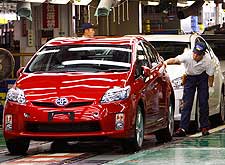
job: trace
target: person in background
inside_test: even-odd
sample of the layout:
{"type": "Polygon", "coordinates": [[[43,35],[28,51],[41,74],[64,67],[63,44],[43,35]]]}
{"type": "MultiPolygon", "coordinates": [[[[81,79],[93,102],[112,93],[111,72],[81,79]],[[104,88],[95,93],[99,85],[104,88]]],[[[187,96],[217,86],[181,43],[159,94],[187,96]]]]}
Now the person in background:
{"type": "Polygon", "coordinates": [[[83,31],[83,36],[81,37],[88,38],[93,38],[95,34],[95,28],[93,24],[89,23],[84,23],[84,25],[83,23],[81,27],[83,31]]]}
{"type": "Polygon", "coordinates": [[[213,93],[213,88],[212,88],[214,80],[214,76],[215,68],[211,61],[210,57],[206,51],[206,44],[203,42],[197,42],[193,50],[188,51],[174,58],[167,59],[164,63],[165,65],[174,64],[179,64],[184,63],[185,70],[186,74],[186,80],[184,84],[183,102],[183,106],[181,114],[180,126],[173,136],[177,137],[181,137],[186,136],[186,131],[188,130],[190,119],[191,112],[194,98],[196,89],[197,89],[199,102],[199,109],[200,119],[199,117],[200,124],[200,128],[203,136],[209,135],[209,122],[208,124],[209,109],[208,105],[209,91],[213,93]]]}

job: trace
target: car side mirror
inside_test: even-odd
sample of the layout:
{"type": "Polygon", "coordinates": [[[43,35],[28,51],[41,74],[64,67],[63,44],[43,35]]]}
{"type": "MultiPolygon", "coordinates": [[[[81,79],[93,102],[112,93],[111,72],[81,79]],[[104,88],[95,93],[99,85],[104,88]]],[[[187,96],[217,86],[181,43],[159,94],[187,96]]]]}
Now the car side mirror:
{"type": "Polygon", "coordinates": [[[16,73],[17,79],[23,71],[24,69],[24,67],[22,67],[18,69],[16,73]]]}
{"type": "Polygon", "coordinates": [[[144,77],[149,77],[151,72],[149,67],[143,66],[142,65],[143,73],[144,77]]]}

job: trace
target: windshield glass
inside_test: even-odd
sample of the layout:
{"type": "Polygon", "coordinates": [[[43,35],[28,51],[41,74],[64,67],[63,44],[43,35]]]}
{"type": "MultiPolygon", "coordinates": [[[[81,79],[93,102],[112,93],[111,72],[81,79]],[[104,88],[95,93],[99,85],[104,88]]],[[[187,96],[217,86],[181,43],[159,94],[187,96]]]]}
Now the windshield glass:
{"type": "Polygon", "coordinates": [[[220,60],[225,60],[225,40],[223,39],[219,40],[221,39],[216,40],[218,39],[207,40],[206,38],[206,40],[212,49],[215,54],[219,59],[220,60]]]}
{"type": "Polygon", "coordinates": [[[44,47],[41,51],[36,54],[36,56],[28,66],[26,67],[25,72],[31,73],[36,72],[112,72],[119,71],[117,72],[127,71],[130,69],[131,57],[131,46],[115,45],[71,45],[69,46],[52,46],[44,47]]]}
{"type": "Polygon", "coordinates": [[[190,45],[189,43],[181,42],[165,41],[151,41],[151,43],[156,49],[159,53],[164,59],[165,60],[169,58],[173,58],[177,56],[178,55],[182,54],[185,50],[190,49],[190,45]]]}

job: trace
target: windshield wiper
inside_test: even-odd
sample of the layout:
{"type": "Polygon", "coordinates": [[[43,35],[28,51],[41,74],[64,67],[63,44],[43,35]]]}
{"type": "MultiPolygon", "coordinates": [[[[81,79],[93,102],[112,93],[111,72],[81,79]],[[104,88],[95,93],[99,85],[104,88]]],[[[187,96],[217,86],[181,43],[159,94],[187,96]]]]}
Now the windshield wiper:
{"type": "Polygon", "coordinates": [[[72,69],[62,69],[60,70],[59,68],[58,70],[54,70],[40,71],[36,71],[32,72],[35,74],[48,73],[60,73],[73,72],[78,72],[78,70],[72,69]]]}
{"type": "Polygon", "coordinates": [[[38,74],[45,73],[45,71],[34,71],[30,73],[38,74]]]}

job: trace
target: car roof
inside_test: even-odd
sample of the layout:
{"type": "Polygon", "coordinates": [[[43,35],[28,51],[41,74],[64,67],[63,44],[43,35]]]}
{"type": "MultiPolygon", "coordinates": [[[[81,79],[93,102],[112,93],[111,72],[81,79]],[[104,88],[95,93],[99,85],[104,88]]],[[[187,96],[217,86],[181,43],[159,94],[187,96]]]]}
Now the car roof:
{"type": "MultiPolygon", "coordinates": [[[[158,42],[156,41],[165,42],[163,41],[168,42],[183,42],[188,43],[190,44],[190,48],[193,49],[196,39],[197,38],[201,38],[203,40],[205,39],[200,35],[196,33],[192,33],[194,34],[158,34],[142,35],[138,35],[142,37],[146,40],[150,42],[158,42]]],[[[128,35],[131,36],[136,36],[134,35],[128,35]]]]}
{"type": "Polygon", "coordinates": [[[84,45],[91,44],[89,45],[97,44],[101,44],[118,45],[131,45],[134,43],[140,41],[138,40],[143,40],[143,38],[136,36],[132,36],[114,37],[104,37],[100,36],[98,37],[91,38],[77,37],[61,37],[55,38],[49,41],[44,45],[47,46],[54,46],[67,45],[80,44],[84,45]]]}
{"type": "Polygon", "coordinates": [[[190,42],[191,40],[191,36],[192,38],[193,34],[183,34],[171,35],[171,34],[169,35],[165,34],[167,35],[160,34],[156,35],[152,34],[154,35],[140,35],[148,41],[168,41],[183,42],[190,42]]]}

